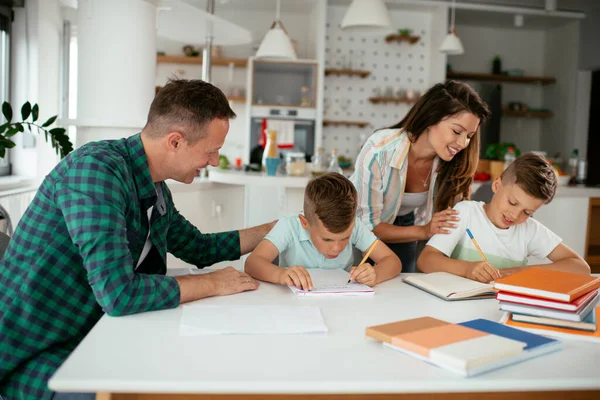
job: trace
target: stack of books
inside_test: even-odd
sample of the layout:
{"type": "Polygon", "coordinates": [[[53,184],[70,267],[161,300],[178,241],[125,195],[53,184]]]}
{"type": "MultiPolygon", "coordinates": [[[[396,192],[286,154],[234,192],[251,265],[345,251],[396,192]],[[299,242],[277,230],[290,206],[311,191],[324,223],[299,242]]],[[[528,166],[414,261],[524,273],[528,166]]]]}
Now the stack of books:
{"type": "Polygon", "coordinates": [[[585,275],[539,268],[533,268],[499,279],[495,282],[494,287],[498,292],[495,297],[499,300],[500,307],[505,313],[502,322],[508,325],[520,328],[525,328],[533,332],[556,336],[572,335],[586,337],[596,337],[600,340],[596,318],[597,313],[600,313],[600,307],[597,306],[599,299],[600,278],[585,275]]]}
{"type": "Polygon", "coordinates": [[[561,348],[560,341],[509,327],[493,321],[478,319],[455,324],[430,317],[423,317],[368,327],[366,331],[366,336],[383,343],[385,346],[463,376],[468,377],[476,375],[557,350],[561,348]]]}

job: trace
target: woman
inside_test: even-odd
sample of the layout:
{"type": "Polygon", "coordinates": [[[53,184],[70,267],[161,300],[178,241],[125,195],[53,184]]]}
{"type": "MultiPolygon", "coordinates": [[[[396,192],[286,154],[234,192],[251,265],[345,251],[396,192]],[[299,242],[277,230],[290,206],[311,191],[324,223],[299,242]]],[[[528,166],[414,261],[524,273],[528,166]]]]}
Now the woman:
{"type": "Polygon", "coordinates": [[[433,85],[417,102],[400,122],[388,128],[376,131],[365,143],[356,161],[355,171],[351,178],[357,189],[359,197],[358,216],[373,229],[374,234],[385,242],[402,259],[402,272],[415,272],[417,241],[426,240],[436,233],[447,234],[458,219],[457,212],[450,209],[459,201],[469,197],[473,176],[479,160],[479,127],[490,114],[488,107],[475,91],[465,83],[453,81],[433,85]]]}

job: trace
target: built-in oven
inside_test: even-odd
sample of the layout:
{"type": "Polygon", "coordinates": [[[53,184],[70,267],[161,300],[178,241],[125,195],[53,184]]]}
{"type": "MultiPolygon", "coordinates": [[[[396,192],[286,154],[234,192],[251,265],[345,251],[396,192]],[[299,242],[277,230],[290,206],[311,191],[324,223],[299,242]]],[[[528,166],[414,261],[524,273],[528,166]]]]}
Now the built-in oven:
{"type": "Polygon", "coordinates": [[[266,130],[274,130],[278,131],[277,141],[280,154],[283,159],[287,152],[304,152],[308,163],[315,150],[315,124],[316,110],[311,108],[269,107],[259,107],[253,106],[252,111],[249,148],[250,150],[250,163],[260,163],[259,153],[261,148],[265,148],[266,130]]]}

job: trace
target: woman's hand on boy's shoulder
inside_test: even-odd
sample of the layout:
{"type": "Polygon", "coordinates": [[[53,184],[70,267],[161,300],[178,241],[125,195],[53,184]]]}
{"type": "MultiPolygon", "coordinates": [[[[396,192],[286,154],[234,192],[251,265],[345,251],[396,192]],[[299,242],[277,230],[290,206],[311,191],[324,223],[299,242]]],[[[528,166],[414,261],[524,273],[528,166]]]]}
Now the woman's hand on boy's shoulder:
{"type": "Polygon", "coordinates": [[[470,262],[466,272],[466,277],[470,279],[485,283],[488,283],[500,278],[501,276],[499,269],[492,267],[488,262],[482,261],[477,262],[470,262]]]}
{"type": "Polygon", "coordinates": [[[423,226],[425,233],[425,240],[427,240],[436,234],[449,234],[452,232],[447,228],[455,228],[458,226],[455,222],[459,221],[459,216],[458,218],[459,211],[450,208],[438,212],[433,215],[431,220],[428,224],[423,226]]]}
{"type": "Polygon", "coordinates": [[[313,290],[313,284],[309,273],[304,266],[294,266],[286,268],[281,268],[279,279],[279,283],[283,285],[292,286],[305,290],[313,290]]]}
{"type": "Polygon", "coordinates": [[[358,283],[373,287],[375,285],[377,277],[375,268],[369,263],[365,263],[356,267],[352,267],[350,271],[350,279],[358,283]]]}

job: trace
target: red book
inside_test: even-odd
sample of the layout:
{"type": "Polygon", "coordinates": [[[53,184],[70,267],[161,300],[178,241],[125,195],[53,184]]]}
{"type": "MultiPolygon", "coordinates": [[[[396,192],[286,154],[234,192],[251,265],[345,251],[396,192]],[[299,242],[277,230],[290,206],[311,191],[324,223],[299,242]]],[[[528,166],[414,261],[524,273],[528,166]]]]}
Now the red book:
{"type": "Polygon", "coordinates": [[[578,312],[588,304],[598,293],[597,289],[579,297],[570,303],[561,302],[517,294],[506,292],[498,292],[496,296],[497,300],[506,302],[530,305],[554,309],[574,312],[578,312]]]}

